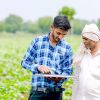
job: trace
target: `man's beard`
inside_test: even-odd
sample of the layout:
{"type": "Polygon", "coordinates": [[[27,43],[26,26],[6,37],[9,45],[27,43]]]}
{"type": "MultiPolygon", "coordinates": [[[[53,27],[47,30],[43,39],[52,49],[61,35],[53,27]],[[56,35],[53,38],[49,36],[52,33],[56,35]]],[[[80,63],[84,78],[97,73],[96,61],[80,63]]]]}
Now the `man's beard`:
{"type": "Polygon", "coordinates": [[[60,40],[60,39],[56,37],[56,42],[59,42],[60,40]]]}
{"type": "Polygon", "coordinates": [[[52,33],[52,37],[55,42],[59,42],[61,40],[57,37],[55,37],[52,33]]]}

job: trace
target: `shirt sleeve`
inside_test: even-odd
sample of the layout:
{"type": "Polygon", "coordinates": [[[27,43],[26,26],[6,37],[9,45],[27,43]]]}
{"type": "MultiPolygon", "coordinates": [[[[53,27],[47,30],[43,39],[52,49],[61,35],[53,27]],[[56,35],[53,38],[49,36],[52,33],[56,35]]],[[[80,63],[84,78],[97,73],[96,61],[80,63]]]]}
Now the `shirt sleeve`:
{"type": "Polygon", "coordinates": [[[35,46],[36,42],[36,39],[34,39],[31,43],[28,49],[27,50],[27,51],[21,63],[22,67],[28,70],[29,70],[34,73],[34,74],[38,72],[37,67],[39,67],[39,65],[35,64],[34,61],[35,56],[36,44],[35,46]]]}

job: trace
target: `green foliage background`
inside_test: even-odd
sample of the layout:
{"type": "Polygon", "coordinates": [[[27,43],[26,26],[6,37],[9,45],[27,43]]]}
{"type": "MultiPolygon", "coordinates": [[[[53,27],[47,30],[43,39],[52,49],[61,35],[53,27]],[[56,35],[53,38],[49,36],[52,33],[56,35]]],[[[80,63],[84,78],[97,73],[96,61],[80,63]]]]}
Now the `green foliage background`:
{"type": "MultiPolygon", "coordinates": [[[[13,15],[10,15],[6,18],[4,20],[0,21],[0,33],[1,31],[0,35],[3,31],[4,32],[16,34],[18,32],[31,33],[33,34],[36,33],[34,34],[38,33],[36,34],[41,33],[48,33],[50,30],[50,28],[52,24],[53,18],[49,16],[45,16],[40,18],[34,22],[30,20],[31,21],[24,22],[24,20],[19,16],[15,15],[11,14],[13,15]]],[[[63,8],[59,11],[60,16],[61,15],[67,15],[70,20],[70,21],[72,28],[73,31],[71,32],[76,35],[80,35],[81,32],[85,25],[89,23],[93,23],[93,22],[97,24],[99,28],[100,26],[100,19],[99,19],[96,21],[90,21],[79,19],[73,19],[73,17],[75,13],[74,9],[70,9],[70,8],[65,7],[63,8]],[[70,12],[66,13],[67,9],[68,11],[70,12]]]]}

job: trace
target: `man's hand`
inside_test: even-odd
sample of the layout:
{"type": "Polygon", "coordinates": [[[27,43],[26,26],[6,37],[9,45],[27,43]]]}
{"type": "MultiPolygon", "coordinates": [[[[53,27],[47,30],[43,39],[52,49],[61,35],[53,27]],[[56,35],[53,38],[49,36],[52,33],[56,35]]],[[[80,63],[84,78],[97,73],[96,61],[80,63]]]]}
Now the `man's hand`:
{"type": "Polygon", "coordinates": [[[51,72],[51,71],[49,67],[41,65],[41,66],[38,67],[38,69],[41,73],[46,74],[52,73],[51,72]]]}
{"type": "MultiPolygon", "coordinates": [[[[49,67],[42,65],[38,67],[38,70],[43,74],[51,74],[51,69],[49,67]]],[[[55,83],[59,82],[59,81],[64,79],[65,78],[57,77],[44,77],[46,78],[55,82],[55,83]]]]}

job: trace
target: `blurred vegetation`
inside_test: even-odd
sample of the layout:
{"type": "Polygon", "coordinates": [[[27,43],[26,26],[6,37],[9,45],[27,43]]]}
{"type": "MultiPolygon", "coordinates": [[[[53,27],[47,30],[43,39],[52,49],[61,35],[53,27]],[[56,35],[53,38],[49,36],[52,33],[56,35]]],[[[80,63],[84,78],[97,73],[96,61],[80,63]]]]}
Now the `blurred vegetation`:
{"type": "MultiPolygon", "coordinates": [[[[14,15],[9,15],[5,20],[1,21],[0,22],[0,32],[14,33],[14,34],[18,32],[30,33],[34,34],[43,33],[48,33],[50,31],[50,27],[52,23],[53,19],[52,17],[48,16],[39,18],[36,22],[29,21],[25,22],[23,20],[21,17],[14,15]]],[[[85,25],[86,24],[90,23],[90,21],[79,19],[74,19],[72,20],[71,21],[72,25],[73,33],[74,34],[78,35],[82,33],[81,32],[85,25]]],[[[100,19],[99,19],[95,22],[98,26],[99,28],[100,26],[100,19]]]]}
{"type": "Polygon", "coordinates": [[[69,20],[75,19],[74,18],[74,16],[76,13],[74,9],[70,7],[66,6],[65,6],[60,9],[58,14],[61,15],[67,16],[69,20]]]}
{"type": "MultiPolygon", "coordinates": [[[[30,20],[26,22],[19,16],[12,14],[10,15],[6,18],[4,20],[0,21],[0,32],[14,33],[12,34],[14,34],[18,32],[30,33],[35,34],[44,33],[48,33],[50,31],[50,27],[53,21],[53,18],[50,16],[45,16],[40,18],[34,22],[30,20]]],[[[67,6],[66,6],[62,7],[62,8],[58,10],[58,14],[56,15],[63,15],[67,16],[70,21],[72,28],[72,34],[78,35],[82,33],[81,32],[83,28],[85,25],[86,24],[93,22],[97,24],[99,28],[100,26],[100,19],[99,19],[96,21],[90,21],[82,19],[75,19],[74,16],[76,13],[75,9],[72,8],[67,6]]]]}

